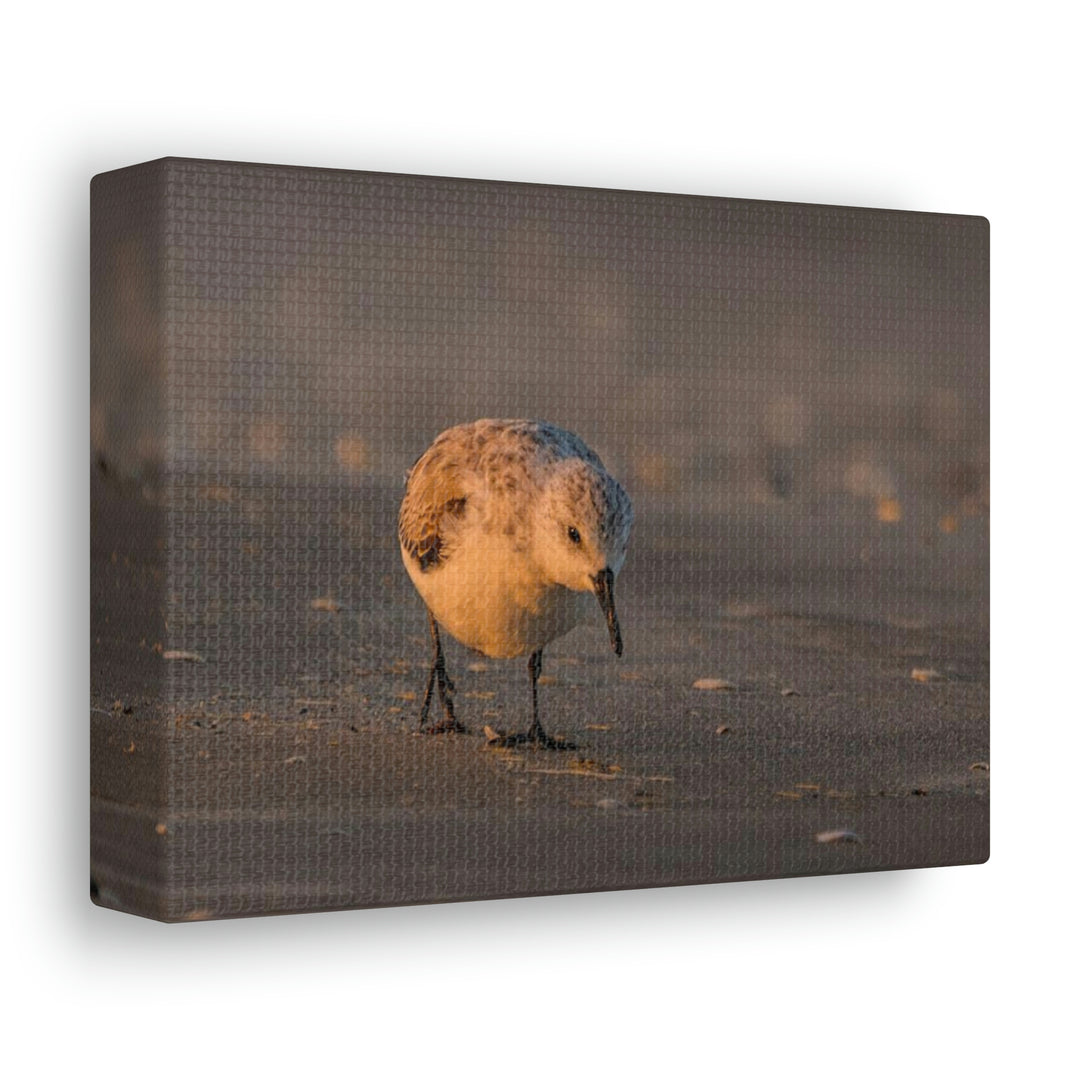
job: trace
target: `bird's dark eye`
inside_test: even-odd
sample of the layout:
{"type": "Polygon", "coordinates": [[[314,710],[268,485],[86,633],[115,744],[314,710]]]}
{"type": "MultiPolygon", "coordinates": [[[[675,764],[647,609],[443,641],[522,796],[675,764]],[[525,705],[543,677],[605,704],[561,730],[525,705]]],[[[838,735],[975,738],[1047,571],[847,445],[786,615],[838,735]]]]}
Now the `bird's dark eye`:
{"type": "Polygon", "coordinates": [[[569,538],[573,543],[578,544],[581,542],[581,537],[579,531],[574,527],[572,526],[568,528],[568,534],[569,538]]]}

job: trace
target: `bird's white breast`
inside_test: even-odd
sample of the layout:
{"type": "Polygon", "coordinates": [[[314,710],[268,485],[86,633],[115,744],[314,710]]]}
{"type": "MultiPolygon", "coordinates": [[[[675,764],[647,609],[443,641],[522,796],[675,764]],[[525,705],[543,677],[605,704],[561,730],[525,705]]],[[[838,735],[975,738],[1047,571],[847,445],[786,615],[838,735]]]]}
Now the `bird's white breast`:
{"type": "Polygon", "coordinates": [[[525,552],[488,535],[462,539],[447,562],[424,572],[415,561],[403,553],[404,562],[414,584],[438,623],[463,645],[495,658],[516,657],[544,646],[581,623],[595,605],[587,593],[578,593],[543,580],[525,552]]]}

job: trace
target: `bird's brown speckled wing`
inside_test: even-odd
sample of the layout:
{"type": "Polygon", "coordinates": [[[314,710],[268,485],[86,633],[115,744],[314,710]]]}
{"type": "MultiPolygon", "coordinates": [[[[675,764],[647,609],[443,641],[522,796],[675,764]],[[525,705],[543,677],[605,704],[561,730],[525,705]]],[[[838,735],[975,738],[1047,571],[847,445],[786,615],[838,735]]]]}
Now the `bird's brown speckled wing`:
{"type": "Polygon", "coordinates": [[[449,546],[467,506],[467,496],[461,472],[454,460],[442,451],[437,441],[415,464],[409,474],[406,491],[399,513],[399,540],[405,552],[417,562],[421,571],[427,572],[446,560],[449,546]]]}

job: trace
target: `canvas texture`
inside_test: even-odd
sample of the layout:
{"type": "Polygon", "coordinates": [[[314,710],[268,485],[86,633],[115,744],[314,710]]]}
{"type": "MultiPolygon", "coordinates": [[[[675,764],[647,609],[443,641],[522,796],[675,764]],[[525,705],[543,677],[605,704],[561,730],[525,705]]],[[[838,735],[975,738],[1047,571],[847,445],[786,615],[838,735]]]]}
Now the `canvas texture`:
{"type": "MultiPolygon", "coordinates": [[[[974,217],[165,158],[95,177],[91,192],[91,890],[98,904],[168,921],[979,862],[989,855],[989,224],[974,217]],[[441,639],[461,733],[425,733],[418,724],[433,657],[427,612],[400,550],[399,511],[409,470],[442,431],[483,418],[543,420],[580,437],[633,504],[633,529],[613,588],[624,652],[618,657],[596,600],[578,627],[546,644],[536,693],[544,730],[573,747],[505,740],[530,726],[528,655],[507,659],[468,649],[444,628],[441,639]]],[[[465,533],[441,549],[448,566],[474,543],[465,533]]],[[[442,499],[463,522],[474,502],[442,499]]]]}

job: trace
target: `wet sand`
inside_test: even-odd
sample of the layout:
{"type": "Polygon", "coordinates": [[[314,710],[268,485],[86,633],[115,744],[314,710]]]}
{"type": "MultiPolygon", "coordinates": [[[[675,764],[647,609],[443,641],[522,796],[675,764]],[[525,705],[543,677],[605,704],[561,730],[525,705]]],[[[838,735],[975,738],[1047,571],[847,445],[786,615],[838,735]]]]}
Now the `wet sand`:
{"type": "Polygon", "coordinates": [[[627,653],[615,660],[600,617],[546,650],[541,702],[546,729],[579,743],[573,752],[491,750],[482,729],[520,730],[528,723],[525,661],[486,661],[450,643],[447,660],[469,735],[421,736],[414,731],[430,653],[424,615],[399,560],[392,532],[398,489],[376,481],[312,487],[190,479],[162,500],[96,472],[92,484],[91,869],[97,903],[171,920],[977,862],[989,856],[989,740],[988,520],[976,514],[940,530],[940,507],[905,505],[902,520],[883,525],[865,502],[842,496],[718,504],[707,512],[663,496],[639,501],[638,524],[617,596],[627,653]],[[195,525],[166,543],[165,520],[195,525]],[[722,679],[732,689],[696,689],[699,679],[722,679]],[[815,837],[836,830],[853,837],[824,843],[815,837]],[[933,670],[929,682],[912,679],[912,670],[933,670]]]}

